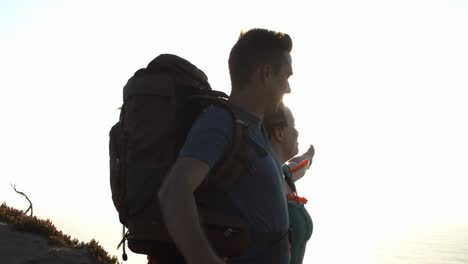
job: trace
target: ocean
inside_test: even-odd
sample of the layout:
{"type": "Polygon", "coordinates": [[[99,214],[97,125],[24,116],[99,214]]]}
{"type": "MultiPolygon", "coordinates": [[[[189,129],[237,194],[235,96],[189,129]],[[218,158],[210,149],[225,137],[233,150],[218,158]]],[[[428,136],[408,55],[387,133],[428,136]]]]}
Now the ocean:
{"type": "Polygon", "coordinates": [[[307,245],[304,264],[333,264],[337,263],[362,264],[468,264],[468,222],[459,221],[455,223],[421,224],[414,223],[405,227],[382,225],[373,228],[368,225],[366,227],[354,225],[349,225],[349,229],[341,228],[322,227],[317,225],[312,236],[307,245]]]}
{"type": "Polygon", "coordinates": [[[383,242],[377,251],[377,264],[468,264],[468,223],[456,224],[438,225],[419,227],[414,228],[383,242]]]}

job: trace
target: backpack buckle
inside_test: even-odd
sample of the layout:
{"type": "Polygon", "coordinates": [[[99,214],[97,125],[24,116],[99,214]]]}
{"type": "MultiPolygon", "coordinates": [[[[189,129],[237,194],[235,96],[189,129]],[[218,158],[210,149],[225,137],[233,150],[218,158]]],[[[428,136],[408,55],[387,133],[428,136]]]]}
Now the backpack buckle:
{"type": "Polygon", "coordinates": [[[247,127],[247,123],[245,121],[238,119],[237,120],[236,118],[235,123],[240,125],[244,127],[247,127]]]}
{"type": "Polygon", "coordinates": [[[231,228],[227,228],[224,233],[224,237],[227,238],[231,237],[233,233],[235,233],[240,232],[231,228]]]}

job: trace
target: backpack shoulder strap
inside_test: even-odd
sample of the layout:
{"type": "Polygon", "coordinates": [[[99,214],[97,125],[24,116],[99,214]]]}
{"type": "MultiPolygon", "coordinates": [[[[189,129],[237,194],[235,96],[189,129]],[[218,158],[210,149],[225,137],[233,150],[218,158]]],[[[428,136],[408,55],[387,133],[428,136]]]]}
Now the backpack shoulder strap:
{"type": "MultiPolygon", "coordinates": [[[[246,168],[248,164],[249,156],[248,144],[245,144],[247,139],[247,124],[242,120],[238,116],[233,110],[227,100],[209,96],[195,96],[193,97],[199,100],[204,100],[208,102],[212,105],[216,105],[225,109],[231,114],[233,122],[233,135],[232,140],[226,147],[222,157],[212,169],[208,178],[207,184],[208,186],[212,185],[219,189],[224,189],[234,183],[246,168]]],[[[222,94],[224,93],[215,91],[213,92],[222,94]]]]}

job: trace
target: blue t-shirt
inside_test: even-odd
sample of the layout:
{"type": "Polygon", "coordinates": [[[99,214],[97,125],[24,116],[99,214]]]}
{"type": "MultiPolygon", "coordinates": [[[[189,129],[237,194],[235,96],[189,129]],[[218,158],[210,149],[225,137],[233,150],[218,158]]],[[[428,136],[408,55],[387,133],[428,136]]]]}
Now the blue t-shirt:
{"type": "MultiPolygon", "coordinates": [[[[248,125],[248,135],[257,148],[263,149],[263,155],[254,150],[245,175],[241,176],[234,185],[229,187],[226,191],[227,195],[243,218],[248,222],[254,232],[277,232],[286,233],[289,227],[287,206],[287,202],[284,193],[284,184],[281,165],[277,159],[269,142],[267,134],[259,118],[235,105],[234,110],[240,119],[248,125]]],[[[179,153],[179,157],[189,157],[206,162],[211,169],[217,163],[224,152],[225,146],[231,141],[233,134],[233,120],[231,114],[226,110],[218,107],[212,106],[200,114],[190,130],[184,146],[179,153]]],[[[279,251],[275,246],[266,247],[258,247],[252,246],[241,256],[230,259],[227,263],[273,263],[284,264],[289,263],[289,249],[279,251]]]]}

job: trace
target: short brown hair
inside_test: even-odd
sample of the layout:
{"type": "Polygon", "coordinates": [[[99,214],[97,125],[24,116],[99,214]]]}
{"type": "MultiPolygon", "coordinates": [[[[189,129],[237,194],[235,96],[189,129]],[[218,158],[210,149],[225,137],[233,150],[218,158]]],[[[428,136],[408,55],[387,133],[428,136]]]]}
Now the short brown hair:
{"type": "Polygon", "coordinates": [[[228,63],[231,80],[232,89],[245,85],[249,80],[254,70],[254,67],[260,64],[271,64],[275,73],[279,72],[280,67],[284,62],[284,54],[292,50],[292,38],[287,34],[264,29],[259,29],[257,28],[241,33],[238,40],[231,50],[228,63]]]}

